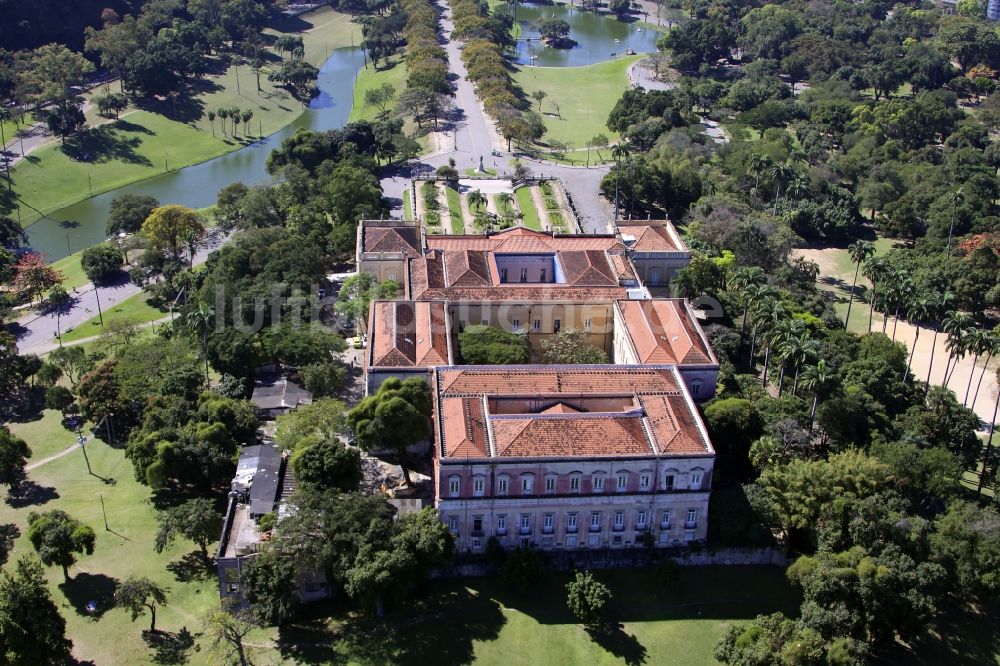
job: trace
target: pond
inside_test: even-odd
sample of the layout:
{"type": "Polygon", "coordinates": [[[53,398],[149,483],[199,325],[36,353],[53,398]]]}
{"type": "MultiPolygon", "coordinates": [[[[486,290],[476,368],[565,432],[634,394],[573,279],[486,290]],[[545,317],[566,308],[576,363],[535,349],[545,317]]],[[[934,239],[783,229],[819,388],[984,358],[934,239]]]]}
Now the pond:
{"type": "Polygon", "coordinates": [[[249,185],[267,182],[270,178],[265,170],[265,162],[271,151],[300,128],[321,131],[342,127],[346,123],[353,104],[353,91],[358,69],[364,66],[362,51],[358,48],[344,48],[335,51],[321,69],[318,81],[320,93],[297,120],[271,136],[226,155],[102,194],[57,211],[33,224],[27,229],[29,244],[34,250],[48,254],[48,261],[54,261],[70,253],[105,240],[105,226],[112,198],[127,193],[153,196],[163,203],[175,203],[194,208],[200,208],[214,204],[219,189],[238,180],[249,185]]]}
{"type": "Polygon", "coordinates": [[[527,5],[519,4],[516,8],[516,19],[521,29],[517,43],[515,61],[519,64],[552,67],[568,67],[589,65],[623,55],[629,50],[639,53],[650,53],[656,51],[656,42],[661,33],[633,22],[623,22],[612,16],[598,14],[571,6],[539,5],[527,5]],[[543,17],[564,19],[570,26],[569,37],[577,43],[572,48],[564,49],[547,47],[539,41],[540,34],[534,24],[543,17]]]}

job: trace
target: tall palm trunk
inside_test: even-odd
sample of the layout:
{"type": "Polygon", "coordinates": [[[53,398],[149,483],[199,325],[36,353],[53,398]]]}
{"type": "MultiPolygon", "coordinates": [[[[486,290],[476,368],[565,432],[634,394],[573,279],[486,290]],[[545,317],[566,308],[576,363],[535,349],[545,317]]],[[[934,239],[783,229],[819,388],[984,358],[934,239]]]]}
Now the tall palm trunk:
{"type": "Polygon", "coordinates": [[[814,425],[818,404],[819,391],[814,394],[814,399],[812,405],[810,419],[810,425],[814,425]]]}
{"type": "Polygon", "coordinates": [[[793,391],[792,395],[797,397],[797,386],[799,378],[799,374],[801,369],[801,363],[797,363],[794,375],[793,382],[793,391]]]}
{"type": "Polygon", "coordinates": [[[963,400],[963,406],[967,405],[968,400],[971,389],[972,383],[978,363],[980,354],[978,351],[974,356],[973,366],[970,372],[966,390],[963,400]]]}
{"type": "Polygon", "coordinates": [[[896,334],[899,321],[899,306],[897,305],[894,311],[894,323],[892,335],[891,337],[892,341],[895,341],[896,334]]]}
{"type": "Polygon", "coordinates": [[[768,373],[769,367],[769,362],[772,345],[773,344],[769,343],[766,349],[764,361],[763,376],[763,385],[766,387],[768,373]]]}
{"type": "Polygon", "coordinates": [[[870,310],[868,326],[868,332],[871,333],[872,329],[875,304],[877,296],[877,283],[872,279],[872,292],[870,304],[870,310]]]}
{"type": "Polygon", "coordinates": [[[906,369],[902,380],[905,384],[907,376],[911,373],[912,362],[917,344],[918,344],[921,327],[917,323],[916,328],[915,338],[911,347],[906,369]]]}
{"type": "Polygon", "coordinates": [[[973,395],[972,404],[975,406],[981,386],[982,382],[992,356],[992,350],[990,350],[987,355],[983,368],[981,372],[980,377],[977,383],[976,389],[973,395]]]}
{"type": "Polygon", "coordinates": [[[927,388],[929,389],[932,370],[934,361],[934,357],[936,349],[936,339],[939,332],[937,323],[933,328],[934,333],[932,341],[932,345],[931,354],[929,361],[926,383],[927,388]]]}
{"type": "Polygon", "coordinates": [[[852,283],[851,290],[849,294],[849,304],[847,313],[845,319],[845,330],[848,329],[849,322],[857,281],[861,265],[860,260],[856,265],[856,269],[852,283]]]}

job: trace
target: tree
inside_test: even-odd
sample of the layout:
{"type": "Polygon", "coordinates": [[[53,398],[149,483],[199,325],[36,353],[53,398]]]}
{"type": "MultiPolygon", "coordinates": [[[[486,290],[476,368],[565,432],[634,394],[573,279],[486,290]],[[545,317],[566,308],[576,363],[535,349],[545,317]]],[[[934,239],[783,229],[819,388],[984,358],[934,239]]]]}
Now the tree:
{"type": "Polygon", "coordinates": [[[28,517],[28,538],[44,564],[62,566],[65,582],[70,580],[68,568],[76,562],[75,554],[92,554],[95,546],[95,535],[93,529],[60,510],[54,510],[43,513],[31,512],[28,517]]]}
{"type": "Polygon", "coordinates": [[[50,595],[42,567],[35,558],[24,556],[17,562],[14,573],[6,571],[0,572],[0,643],[6,663],[30,666],[71,663],[72,642],[66,637],[66,623],[50,595]]]}
{"type": "Polygon", "coordinates": [[[79,346],[72,346],[70,347],[60,347],[52,351],[49,355],[49,362],[59,367],[70,382],[71,386],[75,387],[80,375],[89,367],[84,348],[79,346]]]}
{"type": "Polygon", "coordinates": [[[607,354],[601,349],[586,342],[587,333],[581,331],[569,329],[546,338],[541,342],[542,352],[542,362],[548,364],[604,364],[609,362],[607,354]]]}
{"type": "Polygon", "coordinates": [[[122,233],[131,234],[139,232],[143,223],[154,209],[160,205],[155,197],[131,194],[122,194],[113,198],[111,202],[108,220],[106,226],[106,235],[115,236],[122,233]]]}
{"type": "Polygon", "coordinates": [[[478,189],[471,191],[467,196],[467,201],[470,208],[474,210],[474,212],[481,212],[483,208],[487,205],[487,197],[478,189]]]}
{"type": "Polygon", "coordinates": [[[81,265],[88,278],[96,285],[106,284],[113,277],[120,273],[124,258],[121,252],[111,243],[99,243],[84,250],[81,259],[81,265]]]}
{"type": "Polygon", "coordinates": [[[159,553],[171,544],[178,535],[197,543],[204,561],[209,562],[208,544],[219,538],[222,520],[216,512],[210,499],[195,498],[161,512],[159,517],[160,527],[155,539],[154,549],[159,553]]]}
{"type": "Polygon", "coordinates": [[[31,455],[31,450],[25,441],[11,433],[7,427],[0,425],[0,485],[6,485],[10,488],[17,486],[24,478],[24,470],[28,459],[31,455]]]}
{"type": "Polygon", "coordinates": [[[114,597],[115,605],[130,611],[133,622],[148,610],[151,618],[149,631],[155,633],[156,614],[157,606],[166,604],[166,595],[163,589],[148,578],[130,576],[116,586],[114,597]]]}
{"type": "Polygon", "coordinates": [[[501,578],[508,585],[522,592],[528,591],[539,583],[543,575],[541,559],[537,551],[531,546],[524,547],[520,546],[509,552],[501,568],[501,578]]]}
{"type": "Polygon", "coordinates": [[[45,404],[48,409],[56,409],[65,415],[66,411],[74,401],[74,397],[71,391],[65,387],[61,386],[50,386],[45,393],[45,404]]]}
{"type": "Polygon", "coordinates": [[[541,112],[541,104],[543,100],[547,97],[547,93],[543,90],[536,90],[531,93],[531,97],[538,103],[538,111],[541,112]]]}
{"type": "Polygon", "coordinates": [[[574,579],[566,585],[567,597],[567,606],[574,616],[579,620],[589,629],[595,629],[603,625],[607,618],[612,595],[607,586],[595,579],[590,572],[577,572],[574,579]]]}
{"type": "Polygon", "coordinates": [[[348,427],[346,415],[347,411],[343,402],[330,398],[323,398],[308,405],[304,405],[286,414],[279,416],[276,421],[275,443],[283,450],[293,453],[307,438],[310,442],[330,438],[347,433],[348,427]]]}
{"type": "Polygon", "coordinates": [[[810,422],[814,422],[820,396],[833,382],[836,376],[835,372],[827,365],[825,360],[821,359],[814,364],[808,367],[803,371],[802,376],[803,384],[806,388],[814,391],[814,397],[810,414],[810,422]]]}
{"type": "Polygon", "coordinates": [[[242,666],[249,666],[250,662],[244,644],[244,640],[249,633],[258,627],[258,623],[254,619],[252,614],[248,611],[235,610],[231,612],[221,610],[210,612],[205,623],[205,633],[210,650],[220,656],[224,664],[236,663],[242,666]]]}
{"type": "Polygon", "coordinates": [[[272,548],[265,548],[249,561],[242,574],[244,597],[250,605],[253,614],[259,622],[271,626],[280,626],[293,617],[302,603],[294,563],[291,559],[282,557],[272,548]]]}
{"type": "Polygon", "coordinates": [[[193,247],[205,232],[204,224],[196,211],[180,205],[171,204],[154,208],[142,224],[141,231],[156,248],[169,250],[173,258],[180,260],[180,249],[182,244],[187,244],[191,250],[191,259],[193,263],[193,247]]]}
{"type": "Polygon", "coordinates": [[[324,363],[315,363],[299,367],[299,374],[306,389],[316,398],[334,396],[343,388],[346,375],[346,370],[343,364],[338,362],[328,362],[324,363]]]}
{"type": "Polygon", "coordinates": [[[113,112],[117,120],[121,111],[125,110],[128,105],[128,99],[123,93],[108,93],[95,97],[95,101],[102,116],[108,117],[113,112]]]}
{"type": "Polygon", "coordinates": [[[216,114],[213,110],[209,110],[206,115],[210,123],[212,133],[215,138],[214,121],[216,118],[216,114]]]}
{"type": "Polygon", "coordinates": [[[827,648],[826,642],[818,632],[805,626],[799,621],[789,619],[780,612],[769,615],[759,615],[752,622],[731,625],[715,645],[714,656],[720,662],[734,666],[748,666],[752,664],[804,664],[841,663],[831,660],[826,662],[827,648]]]}
{"type": "Polygon", "coordinates": [[[466,327],[459,335],[459,348],[463,362],[472,365],[495,365],[522,364],[528,362],[530,354],[526,333],[511,333],[498,328],[485,325],[472,325],[466,327]]]}
{"type": "Polygon", "coordinates": [[[406,461],[406,448],[426,438],[430,432],[431,399],[429,386],[422,378],[414,377],[403,381],[397,378],[390,378],[381,385],[376,393],[366,397],[348,413],[348,422],[354,428],[359,446],[366,450],[383,447],[394,449],[399,459],[406,483],[411,484],[406,461]]]}
{"type": "Polygon", "coordinates": [[[319,72],[317,68],[304,60],[297,59],[282,62],[277,70],[272,70],[268,75],[268,79],[273,82],[277,82],[288,89],[295,97],[301,100],[308,100],[313,94],[315,81],[319,72]]]}
{"type": "Polygon", "coordinates": [[[367,317],[371,300],[382,300],[394,298],[399,285],[392,281],[376,282],[375,278],[366,273],[358,273],[344,281],[338,295],[338,301],[333,308],[337,313],[360,325],[362,329],[367,329],[367,317]]]}
{"type": "Polygon", "coordinates": [[[210,386],[209,369],[208,344],[208,336],[215,322],[215,313],[213,308],[204,302],[199,302],[197,309],[191,310],[185,314],[185,323],[192,332],[202,338],[202,346],[204,362],[205,376],[205,387],[210,386]]]}
{"type": "Polygon", "coordinates": [[[849,304],[847,313],[845,317],[845,329],[848,328],[849,321],[858,275],[862,265],[871,257],[875,254],[875,246],[871,241],[863,240],[859,240],[848,246],[848,251],[852,259],[856,264],[856,268],[849,296],[849,304]]]}
{"type": "Polygon", "coordinates": [[[40,107],[48,103],[55,103],[58,110],[64,112],[74,108],[79,112],[78,97],[75,87],[83,83],[86,75],[94,71],[94,65],[81,55],[60,44],[51,43],[20,55],[23,59],[20,81],[21,94],[26,101],[40,107]]]}
{"type": "Polygon", "coordinates": [[[609,10],[620,17],[630,11],[631,7],[631,0],[610,0],[608,6],[609,10]]]}
{"type": "Polygon", "coordinates": [[[392,103],[396,96],[396,91],[394,86],[389,83],[385,83],[380,86],[365,91],[364,102],[366,106],[374,106],[378,108],[380,115],[386,115],[390,104],[392,103]]]}
{"type": "Polygon", "coordinates": [[[566,21],[556,18],[542,18],[536,24],[540,34],[541,40],[550,46],[558,48],[572,44],[572,40],[568,39],[570,31],[570,25],[566,21]]]}
{"type": "Polygon", "coordinates": [[[322,438],[313,436],[297,443],[296,451],[290,460],[297,482],[318,491],[330,488],[348,492],[357,490],[362,477],[359,452],[342,444],[338,438],[322,438]]]}
{"type": "Polygon", "coordinates": [[[20,258],[14,268],[13,288],[19,294],[25,296],[32,300],[40,298],[43,293],[63,280],[63,273],[45,264],[43,255],[33,252],[25,252],[20,258]]]}

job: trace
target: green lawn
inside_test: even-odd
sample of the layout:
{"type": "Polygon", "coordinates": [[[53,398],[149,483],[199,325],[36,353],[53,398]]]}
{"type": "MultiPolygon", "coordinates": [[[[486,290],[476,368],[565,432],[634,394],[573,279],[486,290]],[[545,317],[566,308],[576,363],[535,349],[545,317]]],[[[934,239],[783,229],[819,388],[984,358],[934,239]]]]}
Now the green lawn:
{"type": "Polygon", "coordinates": [[[18,131],[26,129],[34,123],[34,114],[29,112],[21,120],[20,124],[16,123],[12,120],[4,119],[0,120],[0,126],[2,126],[2,135],[6,146],[19,154],[19,148],[10,148],[16,144],[15,139],[18,131]]]}
{"type": "MultiPolygon", "coordinates": [[[[12,170],[16,193],[27,203],[47,213],[94,195],[174,169],[201,162],[237,149],[249,140],[242,125],[234,138],[229,122],[224,135],[219,119],[210,124],[205,114],[222,106],[253,110],[254,116],[250,124],[251,138],[271,134],[295,120],[306,107],[286,92],[267,81],[267,72],[262,70],[258,92],[253,70],[244,64],[237,67],[232,66],[195,84],[198,93],[191,100],[181,100],[175,108],[167,102],[143,104],[145,110],[128,110],[118,123],[100,119],[92,110],[88,115],[88,123],[105,123],[84,135],[85,151],[92,155],[90,162],[71,160],[57,143],[41,148],[12,170]]],[[[305,58],[317,66],[323,63],[332,50],[360,42],[360,27],[349,16],[325,7],[283,24],[286,31],[301,31],[305,48],[305,58]]],[[[22,216],[22,223],[26,225],[36,220],[38,215],[22,216]]],[[[280,34],[278,29],[267,29],[268,34],[280,34]]],[[[270,66],[278,65],[276,56],[270,66]]]]}
{"type": "Polygon", "coordinates": [[[33,463],[62,451],[75,443],[75,434],[63,427],[61,413],[56,410],[44,410],[38,419],[24,422],[12,422],[7,424],[14,434],[29,443],[32,453],[29,459],[29,464],[33,463]]]}
{"type": "Polygon", "coordinates": [[[542,230],[542,225],[531,192],[531,187],[519,187],[515,192],[516,199],[523,215],[523,224],[529,228],[537,230],[542,230]]]}
{"type": "MultiPolygon", "coordinates": [[[[374,106],[366,106],[364,100],[366,92],[388,83],[394,87],[398,93],[404,91],[406,78],[406,67],[401,58],[396,58],[389,66],[382,62],[378,71],[369,63],[367,68],[360,70],[355,84],[353,105],[349,119],[351,121],[376,119],[380,110],[374,106]]],[[[387,106],[391,110],[395,105],[394,101],[387,106]]]]}
{"type": "Polygon", "coordinates": [[[403,209],[404,219],[409,220],[413,220],[412,201],[411,202],[412,193],[411,189],[407,188],[403,195],[403,209]]]}
{"type": "MultiPolygon", "coordinates": [[[[36,504],[17,508],[0,503],[0,523],[14,523],[21,529],[11,560],[33,551],[25,535],[28,512],[61,509],[94,528],[97,538],[94,554],[81,556],[77,564],[70,569],[71,581],[64,584],[60,567],[46,568],[52,596],[67,622],[67,634],[74,642],[74,656],[81,661],[97,664],[153,664],[155,652],[143,641],[142,632],[148,628],[148,615],[132,622],[127,611],[111,608],[111,596],[115,583],[131,575],[149,577],[167,590],[167,605],[158,609],[157,628],[170,633],[163,638],[175,638],[182,626],[198,635],[205,612],[219,604],[213,572],[201,566],[192,543],[180,540],[159,555],[152,549],[157,523],[147,487],[139,485],[134,479],[131,463],[124,457],[124,449],[108,447],[87,429],[87,452],[95,477],[87,473],[82,454],[75,451],[28,473],[29,479],[36,487],[36,504]],[[87,614],[86,603],[92,600],[98,604],[97,614],[87,614]],[[109,531],[105,529],[101,500],[107,515],[109,531]]],[[[42,433],[28,433],[28,424],[14,424],[31,447],[40,449],[42,433]]],[[[206,663],[204,651],[192,654],[192,663],[206,663]]],[[[52,418],[46,413],[42,421],[52,418]]]]}
{"type": "Polygon", "coordinates": [[[65,289],[70,290],[77,288],[89,283],[89,279],[84,272],[81,264],[82,250],[71,255],[65,257],[51,264],[52,268],[61,271],[63,275],[62,285],[65,289]]]}
{"type": "Polygon", "coordinates": [[[454,234],[464,234],[464,218],[461,206],[461,195],[454,187],[446,186],[446,194],[448,202],[449,214],[452,232],[454,234]]]}
{"type": "MultiPolygon", "coordinates": [[[[114,305],[103,307],[103,318],[105,326],[114,321],[128,320],[133,323],[138,324],[159,320],[167,316],[167,313],[153,306],[148,302],[149,296],[144,292],[140,292],[114,305]]],[[[98,315],[74,328],[64,332],[62,338],[64,343],[100,335],[103,331],[98,315]]]]}
{"type": "Polygon", "coordinates": [[[513,664],[713,664],[712,647],[728,624],[779,610],[796,615],[799,599],[778,568],[683,568],[676,585],[660,589],[653,583],[650,570],[625,570],[596,572],[614,594],[612,616],[623,624],[608,637],[596,641],[572,618],[565,605],[566,573],[550,573],[527,594],[514,593],[493,577],[435,582],[421,598],[389,612],[381,626],[332,604],[312,608],[308,619],[280,631],[283,654],[259,655],[290,663],[407,664],[445,663],[456,664],[471,663],[502,666],[513,664]]]}
{"type": "Polygon", "coordinates": [[[541,104],[547,131],[542,141],[554,139],[567,143],[572,148],[585,147],[586,140],[602,132],[613,141],[619,138],[617,134],[607,129],[606,124],[609,113],[628,86],[626,71],[630,65],[644,56],[630,56],[583,67],[515,67],[514,80],[529,95],[536,90],[543,90],[548,94],[541,104]],[[557,103],[560,115],[549,115],[556,113],[557,103]]]}

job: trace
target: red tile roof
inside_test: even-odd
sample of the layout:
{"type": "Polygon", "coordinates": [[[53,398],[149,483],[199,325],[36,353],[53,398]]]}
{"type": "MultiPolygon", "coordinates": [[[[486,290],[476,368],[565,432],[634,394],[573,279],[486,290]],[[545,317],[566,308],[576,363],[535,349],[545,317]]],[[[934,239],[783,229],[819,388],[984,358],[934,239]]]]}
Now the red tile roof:
{"type": "Polygon", "coordinates": [[[485,457],[579,457],[669,455],[713,455],[713,450],[674,367],[659,366],[606,366],[585,366],[442,367],[435,370],[436,405],[440,429],[439,454],[444,458],[485,457]],[[565,404],[564,398],[572,400],[572,405],[565,404]],[[550,406],[531,408],[540,403],[550,406]]]}
{"type": "Polygon", "coordinates": [[[705,340],[699,325],[683,299],[656,299],[637,301],[619,300],[617,305],[621,312],[626,331],[637,353],[639,363],[696,365],[703,364],[717,364],[717,360],[705,340]]]}
{"type": "Polygon", "coordinates": [[[668,220],[646,221],[619,221],[615,224],[622,236],[632,236],[635,240],[630,249],[637,252],[688,252],[687,248],[673,226],[668,220]]]}
{"type": "Polygon", "coordinates": [[[447,365],[449,361],[445,304],[439,302],[385,301],[375,301],[372,305],[369,321],[369,345],[368,367],[424,367],[447,365]]]}
{"type": "Polygon", "coordinates": [[[419,227],[410,225],[402,226],[398,224],[381,226],[376,223],[364,223],[362,238],[362,252],[389,253],[401,253],[411,257],[418,257],[422,252],[419,227]]]}

